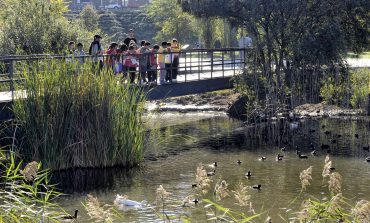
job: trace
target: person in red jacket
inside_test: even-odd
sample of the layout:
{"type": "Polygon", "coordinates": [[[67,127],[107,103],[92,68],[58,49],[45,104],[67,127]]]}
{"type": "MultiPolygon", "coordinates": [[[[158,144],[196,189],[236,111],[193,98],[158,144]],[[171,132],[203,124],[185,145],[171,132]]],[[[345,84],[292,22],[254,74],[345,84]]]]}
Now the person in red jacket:
{"type": "Polygon", "coordinates": [[[107,67],[113,69],[115,64],[116,59],[117,51],[118,44],[114,42],[112,42],[106,53],[107,54],[106,61],[107,67]]]}
{"type": "Polygon", "coordinates": [[[156,44],[157,45],[154,45],[152,50],[151,50],[149,54],[148,67],[148,81],[154,84],[158,83],[157,82],[157,65],[158,67],[157,58],[158,53],[160,46],[156,44]]]}

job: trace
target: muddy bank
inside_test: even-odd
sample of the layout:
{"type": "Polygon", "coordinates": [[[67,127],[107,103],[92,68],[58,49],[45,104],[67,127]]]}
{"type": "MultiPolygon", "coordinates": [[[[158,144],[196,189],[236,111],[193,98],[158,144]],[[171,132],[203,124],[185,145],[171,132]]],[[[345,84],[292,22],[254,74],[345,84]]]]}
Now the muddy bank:
{"type": "Polygon", "coordinates": [[[205,112],[212,111],[223,112],[227,112],[229,108],[240,96],[240,94],[235,92],[235,90],[231,89],[226,89],[228,90],[223,90],[205,93],[203,94],[197,94],[185,96],[169,98],[162,100],[149,101],[146,107],[148,111],[165,112],[181,112],[185,113],[190,112],[205,112]]]}

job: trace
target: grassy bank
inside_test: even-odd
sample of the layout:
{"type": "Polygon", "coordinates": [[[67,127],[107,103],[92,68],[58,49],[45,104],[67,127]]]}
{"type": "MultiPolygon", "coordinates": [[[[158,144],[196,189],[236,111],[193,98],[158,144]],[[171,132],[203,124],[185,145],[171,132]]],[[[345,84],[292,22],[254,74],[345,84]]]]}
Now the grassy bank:
{"type": "Polygon", "coordinates": [[[143,132],[143,127],[141,123],[144,96],[140,88],[133,87],[120,81],[115,76],[106,70],[98,76],[92,68],[92,64],[85,64],[84,68],[80,64],[67,63],[59,61],[53,61],[45,64],[31,64],[21,76],[25,80],[16,86],[17,89],[26,89],[28,97],[24,100],[17,100],[14,105],[15,125],[16,151],[26,161],[36,160],[41,161],[43,165],[54,170],[73,168],[107,167],[114,166],[133,166],[139,163],[142,158],[143,132]]]}

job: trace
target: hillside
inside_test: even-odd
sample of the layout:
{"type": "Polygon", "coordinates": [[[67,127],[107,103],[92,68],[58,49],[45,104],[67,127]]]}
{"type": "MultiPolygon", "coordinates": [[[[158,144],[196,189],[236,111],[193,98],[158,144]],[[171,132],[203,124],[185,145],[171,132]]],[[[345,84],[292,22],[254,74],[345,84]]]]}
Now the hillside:
{"type": "Polygon", "coordinates": [[[99,11],[100,19],[99,17],[100,28],[107,34],[111,37],[112,41],[116,41],[119,42],[126,38],[128,30],[132,27],[135,31],[135,36],[139,41],[144,39],[153,42],[153,38],[159,30],[147,16],[143,9],[122,9],[124,10],[106,11],[99,11]]]}

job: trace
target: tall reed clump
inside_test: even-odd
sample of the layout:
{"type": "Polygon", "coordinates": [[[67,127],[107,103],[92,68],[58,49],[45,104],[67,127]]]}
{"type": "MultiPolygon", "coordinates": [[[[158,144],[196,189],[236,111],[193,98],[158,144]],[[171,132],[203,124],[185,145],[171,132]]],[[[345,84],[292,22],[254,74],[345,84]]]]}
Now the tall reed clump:
{"type": "Polygon", "coordinates": [[[54,170],[73,168],[98,168],[115,166],[119,165],[129,167],[136,165],[142,159],[143,139],[144,131],[141,118],[144,110],[143,102],[145,96],[141,88],[123,83],[114,76],[111,71],[103,70],[99,75],[90,63],[81,64],[61,61],[50,60],[27,65],[22,74],[23,81],[16,86],[18,91],[24,89],[27,95],[26,99],[15,101],[13,108],[17,127],[16,134],[18,151],[24,160],[37,160],[42,162],[45,166],[54,170]]]}

